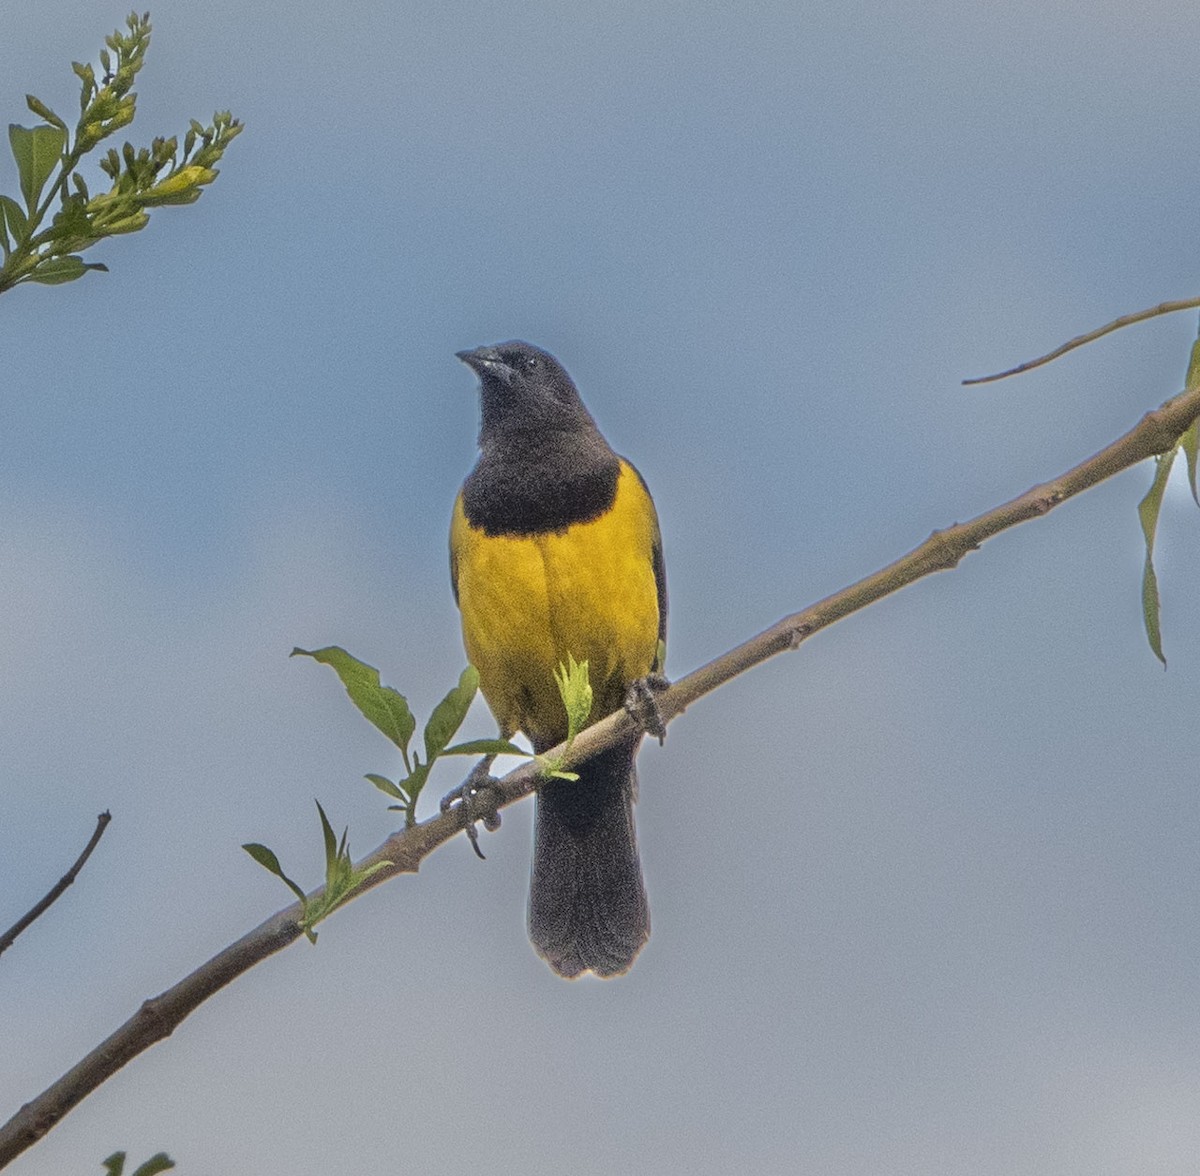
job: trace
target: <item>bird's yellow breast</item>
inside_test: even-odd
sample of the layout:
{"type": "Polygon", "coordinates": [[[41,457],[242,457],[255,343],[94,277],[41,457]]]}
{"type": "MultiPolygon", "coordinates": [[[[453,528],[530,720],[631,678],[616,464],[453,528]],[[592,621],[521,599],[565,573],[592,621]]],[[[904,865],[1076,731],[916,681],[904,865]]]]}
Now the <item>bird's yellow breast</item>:
{"type": "Polygon", "coordinates": [[[659,533],[653,503],[638,474],[623,460],[613,505],[598,518],[556,531],[525,535],[489,535],[469,525],[460,495],[455,507],[451,530],[451,550],[467,655],[480,674],[480,686],[503,732],[524,731],[537,745],[548,746],[566,736],[566,714],[552,675],[569,656],[587,661],[594,694],[593,719],[619,708],[629,684],[654,669],[659,637],[659,608],[653,556],[659,533]]]}

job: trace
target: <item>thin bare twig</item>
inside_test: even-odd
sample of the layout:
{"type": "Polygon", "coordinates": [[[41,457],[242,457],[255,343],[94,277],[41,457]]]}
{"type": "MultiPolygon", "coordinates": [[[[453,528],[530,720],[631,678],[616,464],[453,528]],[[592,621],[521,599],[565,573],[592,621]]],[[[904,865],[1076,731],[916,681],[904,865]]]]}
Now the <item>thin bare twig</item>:
{"type": "Polygon", "coordinates": [[[97,825],[88,843],[78,858],[68,871],[50,891],[47,895],[0,937],[0,954],[10,947],[17,937],[52,905],[73,882],[95,848],[111,819],[111,814],[107,810],[98,816],[97,825]]]}
{"type": "MultiPolygon", "coordinates": [[[[1146,414],[1132,430],[1072,469],[969,521],[936,532],[908,554],[854,584],[787,618],[679,680],[656,698],[664,721],[670,722],[693,703],[749,669],[799,644],[820,630],[931,573],[952,568],[987,539],[1015,525],[1046,514],[1067,499],[1172,446],[1200,414],[1200,385],[1146,414]]],[[[199,1005],[245,971],[301,937],[302,906],[296,902],[266,920],[164,993],[148,1001],[126,1022],[54,1084],[22,1108],[0,1130],[0,1168],[37,1141],[84,1098],[138,1054],[165,1037],[199,1005]]],[[[354,897],[399,874],[414,873],[425,856],[464,829],[463,813],[457,808],[394,834],[357,866],[387,865],[364,881],[354,897]]],[[[580,733],[569,751],[563,744],[546,754],[565,768],[615,744],[635,729],[633,720],[622,710],[580,733]]],[[[499,806],[504,807],[536,791],[539,779],[537,764],[529,761],[498,782],[499,806]]]]}
{"type": "Polygon", "coordinates": [[[964,379],[962,385],[976,385],[995,381],[1026,372],[1050,362],[1077,348],[1085,345],[1121,328],[1177,311],[1200,308],[1200,297],[1181,300],[1164,302],[1154,307],[1123,316],[1099,328],[1076,337],[1038,358],[1024,362],[1010,369],[988,376],[964,379]]]}

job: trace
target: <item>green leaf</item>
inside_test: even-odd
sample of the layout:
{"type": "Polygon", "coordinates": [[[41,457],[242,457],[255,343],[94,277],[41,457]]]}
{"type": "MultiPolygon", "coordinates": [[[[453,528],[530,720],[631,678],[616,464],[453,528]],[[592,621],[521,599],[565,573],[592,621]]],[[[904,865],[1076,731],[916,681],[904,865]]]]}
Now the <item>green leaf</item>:
{"type": "Polygon", "coordinates": [[[1197,338],[1192,347],[1189,356],[1189,361],[1185,379],[1185,388],[1189,390],[1200,383],[1200,338],[1197,338]]]}
{"type": "Polygon", "coordinates": [[[326,863],[327,881],[332,864],[337,860],[338,852],[336,837],[320,802],[315,802],[319,812],[323,835],[326,863]]]}
{"type": "Polygon", "coordinates": [[[35,209],[46,182],[60,163],[66,140],[66,131],[56,126],[41,126],[26,128],[16,124],[9,124],[10,146],[18,168],[22,193],[25,198],[27,210],[32,214],[35,209]]]}
{"type": "Polygon", "coordinates": [[[241,846],[253,859],[270,872],[282,880],[297,896],[302,904],[306,904],[306,896],[304,891],[291,879],[285,874],[275,853],[267,847],[259,843],[246,843],[241,846]]]}
{"type": "Polygon", "coordinates": [[[97,91],[93,66],[73,61],[72,69],[82,82],[81,90],[80,107],[81,113],[86,110],[88,104],[97,91]]]}
{"type": "Polygon", "coordinates": [[[28,238],[28,222],[25,214],[15,200],[5,195],[0,195],[0,214],[6,222],[15,247],[28,238]]]}
{"type": "Polygon", "coordinates": [[[375,863],[361,870],[355,871],[354,878],[356,884],[373,876],[380,871],[393,866],[394,862],[390,859],[386,859],[375,863]]]}
{"type": "Polygon", "coordinates": [[[107,267],[101,263],[85,263],[77,254],[62,257],[51,257],[40,263],[29,275],[28,280],[48,285],[61,284],[78,279],[91,269],[107,272],[107,267]]]}
{"type": "Polygon", "coordinates": [[[1148,641],[1155,655],[1165,667],[1167,663],[1163,652],[1160,622],[1160,600],[1156,574],[1151,560],[1147,558],[1144,567],[1142,590],[1142,601],[1144,624],[1148,641]]]}
{"type": "Polygon", "coordinates": [[[461,725],[477,691],[479,678],[478,671],[472,666],[468,666],[462,673],[458,684],[438,703],[424,729],[424,739],[426,754],[426,764],[430,765],[442,753],[461,725]]]}
{"type": "Polygon", "coordinates": [[[407,801],[409,797],[394,783],[390,779],[374,773],[366,773],[365,778],[373,784],[376,788],[395,799],[407,801]]]}
{"type": "Polygon", "coordinates": [[[552,761],[540,755],[537,759],[541,776],[548,779],[560,779],[572,782],[578,781],[580,777],[578,773],[562,769],[558,765],[562,760],[552,761]]]}
{"type": "Polygon", "coordinates": [[[1197,460],[1200,453],[1200,418],[1197,418],[1183,435],[1180,443],[1186,457],[1189,482],[1194,501],[1200,506],[1200,496],[1197,491],[1197,460]]]}
{"type": "Polygon", "coordinates": [[[39,99],[28,93],[26,99],[27,104],[32,113],[42,118],[48,123],[59,128],[65,133],[67,129],[66,123],[39,99]]]}
{"type": "MultiPolygon", "coordinates": [[[[60,241],[71,237],[86,239],[100,237],[100,232],[95,230],[87,210],[87,200],[83,196],[77,194],[64,197],[61,206],[54,216],[52,222],[55,238],[60,241]]],[[[82,247],[76,243],[75,248],[82,247]]]]}
{"type": "Polygon", "coordinates": [[[1178,445],[1156,458],[1155,474],[1151,487],[1137,508],[1144,536],[1146,549],[1142,589],[1143,618],[1148,640],[1152,650],[1165,667],[1166,661],[1162,646],[1160,622],[1160,602],[1156,575],[1153,565],[1153,554],[1157,527],[1165,490],[1172,466],[1179,447],[1178,445]]]}
{"type": "Polygon", "coordinates": [[[322,828],[326,859],[326,881],[324,890],[320,897],[306,907],[302,925],[311,942],[317,940],[313,928],[346,902],[357,887],[376,873],[393,864],[385,860],[359,870],[354,867],[348,844],[348,830],[344,831],[340,840],[336,839],[333,829],[321,804],[317,802],[322,828]]]}
{"type": "Polygon", "coordinates": [[[365,717],[371,722],[402,751],[406,749],[416,725],[405,698],[392,688],[381,685],[378,670],[358,660],[341,647],[333,646],[313,651],[298,648],[293,649],[291,656],[304,655],[333,668],[341,680],[349,696],[365,717]]]}
{"type": "MultiPolygon", "coordinates": [[[[1180,440],[1187,460],[1189,482],[1194,500],[1200,506],[1200,495],[1197,490],[1197,458],[1200,451],[1200,418],[1192,424],[1180,440]]],[[[1185,389],[1190,390],[1200,384],[1200,338],[1196,339],[1191,348],[1185,380],[1185,389]]]]}
{"type": "MultiPolygon", "coordinates": [[[[175,1164],[165,1152],[159,1152],[141,1165],[133,1172],[131,1176],[157,1176],[161,1173],[175,1167],[175,1164]]],[[[108,1176],[122,1176],[127,1153],[123,1151],[117,1151],[101,1162],[108,1176]]]]}
{"type": "Polygon", "coordinates": [[[444,749],[440,754],[447,755],[491,756],[496,755],[514,755],[526,758],[529,753],[508,740],[498,739],[482,739],[463,742],[444,749]]]}
{"type": "Polygon", "coordinates": [[[175,1167],[174,1163],[165,1152],[160,1152],[145,1162],[136,1169],[132,1176],[157,1176],[161,1173],[175,1167]]]}
{"type": "Polygon", "coordinates": [[[568,665],[560,665],[554,676],[568,716],[568,730],[567,743],[571,743],[580,730],[586,726],[591,713],[593,702],[593,691],[590,684],[588,661],[577,663],[572,655],[568,654],[568,665]]]}

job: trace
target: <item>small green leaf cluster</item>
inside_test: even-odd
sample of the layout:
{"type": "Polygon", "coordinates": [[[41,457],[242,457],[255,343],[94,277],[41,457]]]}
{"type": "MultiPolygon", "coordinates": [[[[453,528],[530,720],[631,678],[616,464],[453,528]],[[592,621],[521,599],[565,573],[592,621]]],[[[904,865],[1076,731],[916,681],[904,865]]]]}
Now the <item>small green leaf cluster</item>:
{"type": "Polygon", "coordinates": [[[324,887],[316,898],[310,900],[301,887],[285,873],[275,853],[266,846],[259,843],[245,843],[242,848],[261,865],[284,882],[298,898],[302,908],[300,925],[310,942],[315,943],[317,938],[315,926],[350,898],[355,890],[365,881],[390,863],[382,861],[362,869],[354,867],[348,844],[348,828],[338,840],[323,808],[316,801],[322,828],[326,866],[324,887]]]}
{"type": "Polygon", "coordinates": [[[387,807],[404,814],[406,828],[416,823],[416,804],[436,760],[441,756],[470,755],[525,754],[520,748],[505,740],[475,740],[448,746],[461,725],[478,689],[478,672],[470,665],[462,672],[458,683],[435,707],[423,731],[424,760],[409,745],[416,728],[416,721],[404,696],[394,689],[381,684],[378,670],[358,660],[341,647],[333,646],[313,651],[294,649],[292,655],[308,656],[334,669],[352,700],[364,716],[399,749],[406,774],[395,781],[375,773],[366,774],[366,779],[398,803],[387,807]]]}
{"type": "MultiPolygon", "coordinates": [[[[525,754],[520,748],[503,739],[475,740],[449,746],[464,719],[478,689],[478,673],[472,666],[464,670],[457,685],[436,705],[423,731],[424,759],[410,745],[417,723],[403,694],[381,683],[378,670],[356,658],[340,647],[333,646],[315,650],[293,649],[292,656],[307,656],[334,669],[358,710],[399,749],[406,774],[395,781],[373,772],[365,776],[374,786],[399,803],[387,806],[404,814],[406,828],[416,823],[416,805],[434,763],[442,756],[469,755],[525,754]]],[[[315,943],[314,926],[354,895],[362,883],[389,863],[380,861],[364,869],[355,869],[347,846],[347,831],[338,842],[318,801],[324,840],[326,878],[324,890],[313,900],[284,871],[276,854],[265,845],[250,842],[242,847],[263,867],[283,881],[299,899],[303,911],[300,923],[309,939],[315,943]]]]}
{"type": "MultiPolygon", "coordinates": [[[[154,1176],[175,1167],[175,1163],[163,1152],[159,1152],[142,1164],[129,1176],[154,1176]]],[[[124,1167],[126,1159],[126,1153],[118,1150],[102,1162],[108,1176],[124,1176],[124,1167]]]]}
{"type": "MultiPolygon", "coordinates": [[[[590,684],[588,661],[576,662],[573,656],[568,653],[568,663],[560,665],[554,676],[568,717],[568,730],[566,745],[568,753],[576,736],[589,722],[593,704],[593,690],[590,684]]],[[[578,774],[562,769],[563,758],[553,760],[541,755],[539,762],[543,776],[574,781],[579,779],[578,774]]]]}
{"type": "Polygon", "coordinates": [[[149,148],[136,149],[127,142],[120,152],[111,147],[99,165],[111,183],[111,190],[93,196],[77,168],[83,157],[101,142],[132,121],[136,111],[135,77],[143,65],[151,30],[148,14],[127,18],[127,32],[113,32],[99,56],[103,74],[99,81],[92,65],[72,63],[81,84],[80,115],[72,138],[67,123],[39,98],[27,94],[27,107],[44,122],[31,128],[10,124],[9,142],[17,168],[22,202],[0,194],[1,292],[26,281],[53,285],[77,279],[89,270],[107,270],[102,263],[84,263],[81,252],[106,237],[138,231],[149,221],[148,209],[163,205],[193,203],[218,174],[216,166],[229,144],[243,128],[228,112],[218,112],[208,127],[192,120],[180,153],[177,138],[155,138],[149,148]],[[44,221],[58,204],[48,226],[44,221]]]}
{"type": "MultiPolygon", "coordinates": [[[[1152,650],[1165,667],[1166,661],[1163,650],[1160,617],[1160,597],[1153,559],[1157,527],[1167,483],[1176,458],[1181,449],[1186,458],[1189,481],[1194,501],[1200,506],[1200,496],[1197,489],[1197,467],[1200,454],[1200,419],[1197,419],[1174,445],[1155,459],[1155,472],[1151,487],[1137,508],[1145,542],[1145,556],[1142,587],[1143,618],[1148,640],[1152,650]]],[[[1200,337],[1192,346],[1185,385],[1186,390],[1190,391],[1200,385],[1200,337]]]]}

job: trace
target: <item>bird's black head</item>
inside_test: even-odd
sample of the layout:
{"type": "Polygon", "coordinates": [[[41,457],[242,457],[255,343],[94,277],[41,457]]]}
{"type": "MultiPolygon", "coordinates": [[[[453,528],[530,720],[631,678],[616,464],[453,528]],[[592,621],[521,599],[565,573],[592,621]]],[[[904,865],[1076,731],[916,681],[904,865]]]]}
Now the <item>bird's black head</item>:
{"type": "Polygon", "coordinates": [[[500,433],[594,433],[595,426],[567,372],[552,355],[526,342],[512,341],[455,354],[481,378],[481,442],[500,433]]]}

